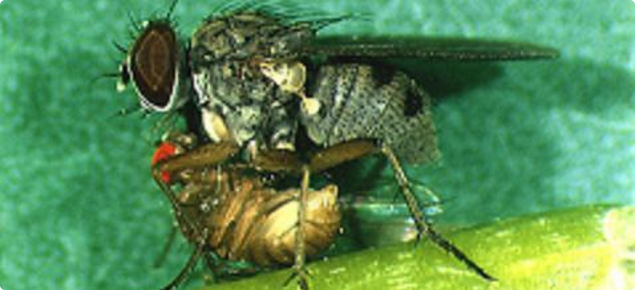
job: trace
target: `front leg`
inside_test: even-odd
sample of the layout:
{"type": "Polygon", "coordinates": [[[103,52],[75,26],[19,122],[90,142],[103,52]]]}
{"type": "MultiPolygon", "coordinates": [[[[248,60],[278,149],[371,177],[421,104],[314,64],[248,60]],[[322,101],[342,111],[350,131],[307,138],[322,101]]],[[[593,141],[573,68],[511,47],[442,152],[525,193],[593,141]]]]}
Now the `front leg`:
{"type": "Polygon", "coordinates": [[[189,169],[199,169],[214,166],[228,159],[239,151],[239,145],[233,142],[220,142],[218,143],[211,143],[205,144],[185,153],[171,156],[163,160],[158,161],[153,167],[153,171],[157,171],[161,173],[173,173],[189,169]]]}

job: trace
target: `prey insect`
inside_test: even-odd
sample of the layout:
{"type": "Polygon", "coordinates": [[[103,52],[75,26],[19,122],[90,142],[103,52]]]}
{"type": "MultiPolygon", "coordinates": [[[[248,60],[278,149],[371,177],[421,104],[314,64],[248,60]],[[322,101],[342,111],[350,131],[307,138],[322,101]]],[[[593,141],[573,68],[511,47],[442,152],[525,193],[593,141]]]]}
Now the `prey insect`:
{"type": "Polygon", "coordinates": [[[179,112],[188,122],[188,131],[199,136],[200,144],[184,153],[157,163],[153,168],[153,176],[170,200],[180,223],[192,229],[199,229],[179,205],[178,197],[161,175],[224,165],[243,164],[253,170],[297,177],[301,179],[298,194],[297,228],[295,232],[294,268],[300,287],[309,288],[305,264],[306,205],[312,175],[346,162],[374,154],[383,156],[389,163],[418,233],[418,239],[425,237],[455,257],[472,271],[486,280],[495,279],[456,246],[435,232],[424,214],[401,163],[422,164],[439,159],[435,128],[432,118],[430,98],[423,88],[408,74],[383,62],[384,58],[409,58],[434,61],[479,61],[552,59],[558,54],[553,50],[534,45],[480,40],[432,39],[406,37],[380,37],[318,36],[319,29],[347,19],[347,17],[304,19],[253,4],[210,15],[194,33],[186,46],[179,38],[168,18],[146,22],[122,64],[121,75],[123,83],[130,82],[135,86],[142,105],[147,110],[162,112],[179,112]]]}
{"type": "MultiPolygon", "coordinates": [[[[340,213],[337,201],[338,191],[337,186],[330,184],[316,190],[308,189],[301,205],[299,199],[300,189],[294,188],[279,190],[267,185],[263,178],[246,164],[235,163],[224,167],[206,167],[175,169],[168,171],[155,171],[155,178],[161,179],[161,183],[171,186],[179,184],[182,188],[178,194],[171,196],[171,202],[179,228],[185,237],[196,247],[187,264],[175,278],[164,289],[171,289],[182,282],[200,257],[204,257],[209,268],[218,276],[224,260],[247,261],[259,267],[273,267],[279,265],[292,265],[295,260],[295,241],[300,217],[303,221],[302,242],[307,255],[314,256],[331,244],[340,227],[340,213]],[[296,215],[300,206],[305,209],[302,217],[296,215]]],[[[157,147],[152,161],[154,169],[165,167],[166,161],[187,154],[188,150],[196,150],[196,136],[175,133],[157,147]]]]}

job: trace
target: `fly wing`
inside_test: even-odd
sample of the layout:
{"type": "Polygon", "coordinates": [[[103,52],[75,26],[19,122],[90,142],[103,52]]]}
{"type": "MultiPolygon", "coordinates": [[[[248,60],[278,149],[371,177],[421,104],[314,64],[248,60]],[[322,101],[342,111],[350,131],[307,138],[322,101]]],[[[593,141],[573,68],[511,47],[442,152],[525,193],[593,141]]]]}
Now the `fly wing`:
{"type": "Polygon", "coordinates": [[[385,37],[363,36],[359,37],[343,36],[328,36],[324,37],[318,37],[311,41],[304,43],[297,50],[302,55],[320,55],[330,57],[354,57],[373,58],[377,57],[402,58],[414,58],[433,61],[496,61],[519,60],[548,59],[558,57],[558,52],[553,49],[532,44],[509,42],[473,39],[410,37],[406,36],[398,37],[393,36],[385,37]]]}
{"type": "MultiPolygon", "coordinates": [[[[405,203],[398,198],[400,188],[391,177],[385,180],[381,180],[368,189],[349,189],[352,193],[339,195],[339,202],[345,218],[343,225],[351,228],[350,233],[359,236],[353,237],[360,248],[380,246],[412,241],[416,239],[417,231],[409,211],[405,203]]],[[[413,183],[412,185],[422,205],[422,209],[427,219],[432,219],[443,211],[443,202],[426,187],[422,184],[413,183]]],[[[345,228],[344,237],[346,238],[347,232],[345,228]]]]}

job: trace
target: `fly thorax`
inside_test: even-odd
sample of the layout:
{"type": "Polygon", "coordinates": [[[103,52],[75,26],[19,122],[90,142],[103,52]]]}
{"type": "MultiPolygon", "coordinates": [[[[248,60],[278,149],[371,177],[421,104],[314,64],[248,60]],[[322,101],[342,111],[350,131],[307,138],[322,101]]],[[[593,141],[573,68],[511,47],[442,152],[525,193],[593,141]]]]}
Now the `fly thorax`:
{"type": "Polygon", "coordinates": [[[282,21],[274,17],[255,12],[244,11],[230,16],[215,16],[209,19],[196,30],[192,38],[191,47],[192,58],[197,61],[244,60],[254,57],[289,58],[297,46],[315,35],[315,29],[307,24],[286,24],[282,21]]]}
{"type": "Polygon", "coordinates": [[[202,111],[204,127],[209,138],[216,141],[231,138],[241,146],[254,140],[263,147],[292,149],[297,125],[297,110],[298,96],[303,94],[304,67],[300,62],[276,63],[263,62],[263,60],[296,60],[296,46],[315,36],[315,29],[306,23],[288,23],[274,17],[255,12],[245,11],[228,16],[218,15],[212,16],[196,30],[191,40],[190,63],[197,100],[202,111]],[[287,70],[264,70],[262,64],[280,65],[287,70]]]}
{"type": "Polygon", "coordinates": [[[198,68],[193,74],[193,79],[197,100],[202,111],[203,123],[209,138],[215,141],[224,140],[232,140],[240,144],[254,137],[257,133],[259,124],[263,121],[263,107],[269,102],[276,86],[259,75],[251,73],[242,62],[222,62],[198,68]]]}
{"type": "Polygon", "coordinates": [[[261,107],[257,105],[244,105],[231,108],[219,105],[215,106],[210,103],[202,107],[202,122],[206,133],[209,138],[215,142],[222,141],[233,141],[240,145],[244,144],[245,142],[256,138],[263,118],[263,113],[261,107]]]}

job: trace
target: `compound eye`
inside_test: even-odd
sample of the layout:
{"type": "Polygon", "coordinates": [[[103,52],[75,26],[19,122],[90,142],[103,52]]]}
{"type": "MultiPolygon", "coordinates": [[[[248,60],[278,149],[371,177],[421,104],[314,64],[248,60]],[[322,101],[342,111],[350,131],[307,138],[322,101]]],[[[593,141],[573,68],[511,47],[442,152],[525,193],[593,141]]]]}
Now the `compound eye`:
{"type": "MultiPolygon", "coordinates": [[[[150,22],[136,40],[132,49],[128,57],[128,73],[139,95],[142,105],[147,108],[157,111],[167,111],[173,108],[176,104],[178,80],[180,51],[175,32],[168,22],[150,22]]],[[[126,77],[122,72],[122,79],[126,77]]]]}

